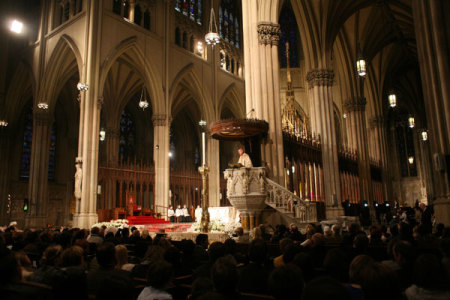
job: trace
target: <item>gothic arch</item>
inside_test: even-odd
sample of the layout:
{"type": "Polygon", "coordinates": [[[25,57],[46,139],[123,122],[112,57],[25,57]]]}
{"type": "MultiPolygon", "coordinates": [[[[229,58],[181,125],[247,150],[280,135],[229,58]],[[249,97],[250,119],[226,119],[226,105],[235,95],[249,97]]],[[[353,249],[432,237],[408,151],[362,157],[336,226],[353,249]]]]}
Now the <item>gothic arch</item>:
{"type": "Polygon", "coordinates": [[[112,66],[122,55],[127,54],[127,60],[137,72],[142,77],[150,97],[152,109],[154,113],[159,114],[165,113],[164,97],[163,95],[161,79],[157,71],[153,68],[153,64],[149,61],[149,59],[138,45],[137,38],[135,35],[122,41],[115,47],[111,49],[111,50],[102,63],[100,70],[99,95],[102,95],[108,74],[112,66]]]}
{"type": "Polygon", "coordinates": [[[218,118],[220,118],[223,108],[227,107],[239,118],[246,118],[245,106],[245,102],[242,96],[237,89],[235,83],[232,83],[226,88],[221,97],[219,102],[218,109],[218,118]]]}
{"type": "Polygon", "coordinates": [[[9,105],[5,105],[7,119],[12,127],[19,119],[22,111],[25,106],[31,97],[32,98],[36,91],[36,83],[31,68],[25,61],[21,61],[18,65],[11,79],[11,83],[6,95],[5,102],[9,105]]]}
{"type": "Polygon", "coordinates": [[[53,113],[54,107],[56,103],[56,99],[64,85],[74,74],[78,74],[78,77],[81,78],[81,67],[83,64],[80,53],[74,41],[68,35],[63,35],[58,41],[46,65],[46,69],[44,77],[41,80],[41,86],[37,93],[37,95],[34,100],[35,102],[42,99],[48,102],[50,113],[53,113]]]}
{"type": "Polygon", "coordinates": [[[211,94],[207,88],[203,84],[195,73],[193,63],[190,63],[183,68],[175,77],[171,85],[169,92],[169,105],[172,117],[175,114],[182,103],[180,101],[186,100],[189,94],[198,106],[203,117],[208,121],[212,121],[215,117],[213,104],[212,101],[206,101],[206,97],[211,94]]]}

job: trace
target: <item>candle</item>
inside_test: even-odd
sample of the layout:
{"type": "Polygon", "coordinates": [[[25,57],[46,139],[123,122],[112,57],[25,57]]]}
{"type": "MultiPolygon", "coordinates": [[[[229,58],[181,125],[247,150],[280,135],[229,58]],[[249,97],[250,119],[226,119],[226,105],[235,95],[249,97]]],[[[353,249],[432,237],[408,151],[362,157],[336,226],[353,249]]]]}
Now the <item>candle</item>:
{"type": "Polygon", "coordinates": [[[205,132],[202,132],[202,166],[205,166],[205,152],[206,148],[205,145],[205,132]]]}

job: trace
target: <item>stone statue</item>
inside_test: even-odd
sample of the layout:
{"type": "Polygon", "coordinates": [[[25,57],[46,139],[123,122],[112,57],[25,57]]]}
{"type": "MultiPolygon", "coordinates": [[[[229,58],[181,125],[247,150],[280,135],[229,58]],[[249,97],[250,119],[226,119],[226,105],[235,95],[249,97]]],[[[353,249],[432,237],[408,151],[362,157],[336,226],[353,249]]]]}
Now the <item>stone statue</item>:
{"type": "Polygon", "coordinates": [[[74,195],[76,199],[81,199],[82,187],[82,162],[81,158],[77,157],[76,159],[75,168],[76,166],[75,178],[74,195]]]}

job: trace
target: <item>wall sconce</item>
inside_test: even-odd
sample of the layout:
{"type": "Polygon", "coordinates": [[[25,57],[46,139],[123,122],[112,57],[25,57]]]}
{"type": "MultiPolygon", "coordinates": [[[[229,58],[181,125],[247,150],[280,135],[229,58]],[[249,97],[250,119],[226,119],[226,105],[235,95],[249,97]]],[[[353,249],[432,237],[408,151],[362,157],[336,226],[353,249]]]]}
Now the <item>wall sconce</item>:
{"type": "Polygon", "coordinates": [[[100,141],[104,141],[106,136],[106,133],[104,129],[102,127],[99,133],[100,139],[100,141]]]}
{"type": "Polygon", "coordinates": [[[397,105],[396,94],[392,92],[388,95],[388,98],[390,107],[394,108],[397,105]]]}
{"type": "Polygon", "coordinates": [[[88,85],[86,84],[84,84],[80,82],[77,84],[77,89],[80,91],[87,91],[88,89],[88,85]]]}
{"type": "Polygon", "coordinates": [[[37,106],[39,109],[43,109],[44,110],[48,109],[49,105],[45,102],[42,101],[38,103],[37,106]]]}
{"type": "Polygon", "coordinates": [[[409,117],[408,119],[408,123],[410,128],[414,128],[415,126],[415,121],[414,117],[409,117]]]}
{"type": "Polygon", "coordinates": [[[428,139],[428,134],[427,130],[422,130],[421,134],[422,140],[423,141],[427,141],[428,139]]]}

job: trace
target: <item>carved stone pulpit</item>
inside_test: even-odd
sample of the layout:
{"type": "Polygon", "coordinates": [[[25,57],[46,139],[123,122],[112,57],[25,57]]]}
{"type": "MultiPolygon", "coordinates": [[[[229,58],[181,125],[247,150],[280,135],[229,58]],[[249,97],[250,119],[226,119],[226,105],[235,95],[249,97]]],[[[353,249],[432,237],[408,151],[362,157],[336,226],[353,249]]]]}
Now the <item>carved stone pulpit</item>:
{"type": "Polygon", "coordinates": [[[227,196],[230,202],[238,211],[241,217],[242,228],[247,231],[257,226],[260,213],[264,208],[267,195],[265,181],[266,172],[264,167],[247,168],[243,167],[236,169],[226,169],[224,172],[224,176],[227,181],[227,196]]]}

